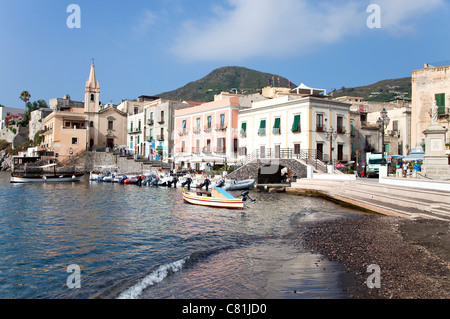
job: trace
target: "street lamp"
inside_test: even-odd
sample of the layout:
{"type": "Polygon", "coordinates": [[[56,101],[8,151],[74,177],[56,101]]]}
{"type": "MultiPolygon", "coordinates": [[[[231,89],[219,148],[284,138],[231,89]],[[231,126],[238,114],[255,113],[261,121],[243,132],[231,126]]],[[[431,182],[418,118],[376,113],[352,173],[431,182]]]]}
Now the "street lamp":
{"type": "Polygon", "coordinates": [[[334,164],[333,163],[332,158],[332,144],[335,139],[336,141],[337,135],[337,134],[336,130],[332,129],[334,128],[330,126],[330,127],[326,132],[326,139],[330,141],[330,165],[334,164]]]}
{"type": "Polygon", "coordinates": [[[386,166],[385,149],[385,127],[386,129],[390,122],[390,119],[387,114],[387,111],[383,108],[384,109],[380,112],[380,116],[377,122],[378,127],[382,129],[382,157],[381,164],[382,166],[386,166]]]}

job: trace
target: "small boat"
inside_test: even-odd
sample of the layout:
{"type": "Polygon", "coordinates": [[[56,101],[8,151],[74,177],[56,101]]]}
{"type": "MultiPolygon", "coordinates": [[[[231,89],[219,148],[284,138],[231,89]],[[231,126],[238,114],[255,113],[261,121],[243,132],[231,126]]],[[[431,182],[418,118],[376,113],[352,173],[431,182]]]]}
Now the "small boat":
{"type": "Polygon", "coordinates": [[[240,199],[234,197],[222,188],[218,187],[214,187],[210,192],[201,192],[196,191],[190,192],[186,192],[184,188],[182,189],[183,197],[184,202],[196,205],[221,208],[238,209],[244,209],[244,200],[240,199]]]}
{"type": "Polygon", "coordinates": [[[247,190],[248,189],[254,185],[256,181],[255,179],[246,179],[248,180],[236,181],[231,181],[230,183],[226,183],[223,189],[227,191],[243,190],[247,190]]]}
{"type": "Polygon", "coordinates": [[[25,175],[21,176],[21,175],[12,174],[10,182],[13,183],[50,183],[73,182],[79,182],[84,175],[82,172],[78,174],[73,174],[51,175],[37,175],[33,176],[29,175],[25,175]]]}

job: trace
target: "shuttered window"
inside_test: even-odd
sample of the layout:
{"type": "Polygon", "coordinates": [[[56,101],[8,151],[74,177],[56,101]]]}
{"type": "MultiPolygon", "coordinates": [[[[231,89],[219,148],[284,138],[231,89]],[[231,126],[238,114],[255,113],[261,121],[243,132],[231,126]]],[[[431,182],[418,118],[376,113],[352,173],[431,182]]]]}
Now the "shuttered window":
{"type": "Polygon", "coordinates": [[[280,134],[280,125],[281,119],[279,118],[275,118],[275,120],[273,130],[273,134],[280,134]]]}
{"type": "Polygon", "coordinates": [[[435,95],[436,101],[436,103],[439,109],[438,112],[439,115],[445,115],[445,93],[441,93],[443,94],[437,94],[435,95]]]}
{"type": "Polygon", "coordinates": [[[300,122],[300,115],[295,115],[294,120],[294,122],[292,128],[292,132],[299,132],[301,131],[300,122]]]}
{"type": "Polygon", "coordinates": [[[260,135],[265,135],[266,121],[267,120],[261,120],[260,125],[260,127],[258,133],[260,135]]]}

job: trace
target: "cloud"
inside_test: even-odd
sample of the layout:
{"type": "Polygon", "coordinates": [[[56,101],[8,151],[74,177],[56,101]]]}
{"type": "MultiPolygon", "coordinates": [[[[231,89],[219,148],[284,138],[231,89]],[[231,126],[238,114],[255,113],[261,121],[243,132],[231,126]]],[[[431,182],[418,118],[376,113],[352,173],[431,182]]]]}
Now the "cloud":
{"type": "Polygon", "coordinates": [[[260,57],[300,56],[331,44],[336,43],[350,36],[356,35],[367,29],[366,21],[369,15],[365,10],[370,3],[377,3],[381,7],[382,29],[389,31],[404,32],[411,31],[416,14],[424,14],[444,4],[444,0],[375,0],[371,1],[349,0],[336,1],[326,0],[319,1],[305,0],[285,0],[281,1],[265,0],[227,0],[227,6],[214,6],[211,10],[209,17],[195,20],[187,20],[181,23],[180,31],[171,48],[172,53],[187,61],[209,61],[238,60],[260,57]]]}
{"type": "Polygon", "coordinates": [[[144,36],[149,31],[150,27],[156,24],[157,20],[157,15],[152,12],[151,10],[147,9],[141,13],[137,19],[137,21],[133,28],[133,33],[138,36],[144,36]]]}

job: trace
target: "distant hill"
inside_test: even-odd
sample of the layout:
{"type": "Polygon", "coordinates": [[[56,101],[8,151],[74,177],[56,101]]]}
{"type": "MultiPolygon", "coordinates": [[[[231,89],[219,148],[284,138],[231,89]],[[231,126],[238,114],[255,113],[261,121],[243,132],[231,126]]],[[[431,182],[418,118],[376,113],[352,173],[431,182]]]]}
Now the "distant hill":
{"type": "Polygon", "coordinates": [[[395,98],[404,98],[411,99],[411,77],[405,77],[407,78],[392,79],[380,81],[376,83],[370,85],[352,88],[346,88],[344,87],[338,90],[335,90],[330,93],[335,98],[343,96],[363,97],[366,101],[386,102],[395,98]]]}
{"type": "MultiPolygon", "coordinates": [[[[258,92],[263,88],[269,85],[269,80],[275,79],[275,86],[288,87],[288,79],[274,74],[261,72],[243,67],[230,66],[216,69],[202,79],[188,83],[187,85],[173,91],[158,94],[158,96],[165,99],[204,102],[209,102],[214,100],[214,95],[224,92],[236,92],[240,94],[250,94],[258,92]],[[278,77],[280,83],[278,86],[278,77]]],[[[296,87],[295,83],[289,83],[292,88],[296,87]]]]}

